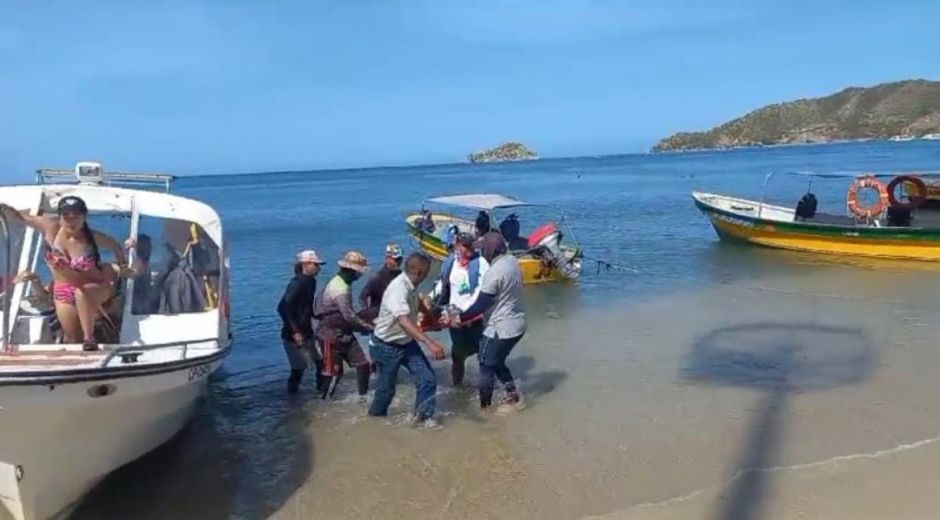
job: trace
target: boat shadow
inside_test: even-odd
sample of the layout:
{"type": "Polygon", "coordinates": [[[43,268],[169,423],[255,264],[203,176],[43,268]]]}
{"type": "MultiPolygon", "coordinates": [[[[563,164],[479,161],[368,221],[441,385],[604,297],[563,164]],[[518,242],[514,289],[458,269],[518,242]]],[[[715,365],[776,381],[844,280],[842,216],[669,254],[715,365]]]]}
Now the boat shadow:
{"type": "Polygon", "coordinates": [[[89,520],[103,518],[163,519],[168,518],[186,519],[265,518],[279,510],[311,476],[314,463],[312,436],[307,432],[310,421],[309,405],[315,400],[312,390],[308,395],[295,398],[285,396],[283,380],[241,389],[227,387],[224,382],[217,382],[199,405],[196,414],[187,426],[165,445],[111,474],[91,492],[71,516],[69,520],[89,520]]]}
{"type": "Polygon", "coordinates": [[[872,341],[864,331],[858,328],[821,325],[816,323],[760,322],[715,329],[695,341],[681,374],[686,381],[713,386],[746,388],[762,392],[764,396],[750,422],[748,438],[731,470],[729,482],[721,497],[714,517],[729,520],[756,520],[762,517],[772,474],[768,469],[777,465],[781,446],[781,433],[788,414],[791,396],[800,393],[825,390],[862,382],[872,374],[875,356],[872,341]]]}

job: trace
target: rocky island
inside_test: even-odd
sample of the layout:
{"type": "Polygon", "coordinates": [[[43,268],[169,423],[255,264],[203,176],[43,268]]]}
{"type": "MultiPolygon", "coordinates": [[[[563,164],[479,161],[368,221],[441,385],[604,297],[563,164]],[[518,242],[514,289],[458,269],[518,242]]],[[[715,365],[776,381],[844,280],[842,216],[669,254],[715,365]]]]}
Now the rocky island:
{"type": "Polygon", "coordinates": [[[788,144],[802,144],[898,137],[918,137],[940,131],[940,82],[923,80],[906,80],[865,88],[851,87],[825,97],[799,100],[766,106],[707,131],[677,133],[660,141],[651,151],[656,152],[698,150],[788,144]]]}
{"type": "Polygon", "coordinates": [[[509,161],[531,160],[539,158],[537,153],[529,149],[521,143],[515,142],[508,142],[491,149],[475,153],[470,154],[466,157],[470,163],[483,163],[509,161]]]}

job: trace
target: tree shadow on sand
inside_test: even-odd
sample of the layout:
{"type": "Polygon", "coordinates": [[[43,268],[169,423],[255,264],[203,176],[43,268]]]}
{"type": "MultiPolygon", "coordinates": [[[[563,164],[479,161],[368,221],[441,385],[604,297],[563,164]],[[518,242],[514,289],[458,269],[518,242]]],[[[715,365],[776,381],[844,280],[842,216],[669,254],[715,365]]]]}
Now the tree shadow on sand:
{"type": "Polygon", "coordinates": [[[235,388],[217,380],[210,388],[210,395],[199,405],[195,417],[183,431],[162,447],[109,475],[83,502],[69,519],[74,520],[109,518],[161,519],[166,518],[186,519],[265,518],[281,508],[310,477],[314,464],[312,439],[307,432],[309,403],[314,401],[314,393],[296,398],[287,398],[283,381],[270,381],[249,387],[235,388]]]}
{"type": "Polygon", "coordinates": [[[695,341],[682,374],[685,379],[702,384],[748,388],[763,392],[765,396],[751,423],[749,440],[742,450],[734,467],[729,485],[722,497],[716,517],[725,520],[758,520],[761,516],[771,473],[766,470],[777,463],[782,426],[786,419],[790,394],[829,389],[861,382],[871,375],[874,364],[874,350],[871,339],[861,329],[805,323],[762,322],[716,329],[695,341]]]}

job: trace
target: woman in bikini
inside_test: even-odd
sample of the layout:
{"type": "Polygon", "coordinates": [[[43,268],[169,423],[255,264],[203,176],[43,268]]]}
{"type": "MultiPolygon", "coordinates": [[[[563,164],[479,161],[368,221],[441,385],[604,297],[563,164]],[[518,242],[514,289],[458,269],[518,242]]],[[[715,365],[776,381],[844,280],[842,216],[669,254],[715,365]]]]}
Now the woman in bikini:
{"type": "Polygon", "coordinates": [[[60,199],[58,206],[59,219],[32,215],[27,211],[18,211],[8,205],[0,204],[0,210],[9,217],[16,218],[43,233],[45,240],[51,251],[47,251],[45,257],[53,276],[53,296],[57,317],[62,327],[65,343],[82,343],[84,351],[98,350],[98,343],[95,337],[95,320],[103,304],[108,298],[117,275],[130,276],[134,273],[129,269],[122,267],[119,274],[101,263],[99,244],[112,251],[119,267],[126,264],[125,254],[120,244],[112,238],[91,229],[87,222],[88,208],[80,197],[67,196],[60,199]]]}

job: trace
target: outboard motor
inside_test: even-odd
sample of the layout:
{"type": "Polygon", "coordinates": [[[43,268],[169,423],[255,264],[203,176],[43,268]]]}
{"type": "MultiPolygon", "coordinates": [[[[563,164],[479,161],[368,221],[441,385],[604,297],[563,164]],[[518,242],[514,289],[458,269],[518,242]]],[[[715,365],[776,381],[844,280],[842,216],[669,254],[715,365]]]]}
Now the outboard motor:
{"type": "Polygon", "coordinates": [[[544,262],[558,269],[565,277],[573,279],[580,275],[581,268],[580,261],[574,258],[569,258],[561,249],[560,243],[563,235],[554,223],[549,223],[540,227],[531,233],[528,240],[528,245],[533,254],[538,257],[544,262]]]}
{"type": "Polygon", "coordinates": [[[812,218],[815,216],[817,208],[817,200],[814,194],[810,193],[806,193],[797,204],[795,212],[795,219],[804,221],[812,218]]]}

